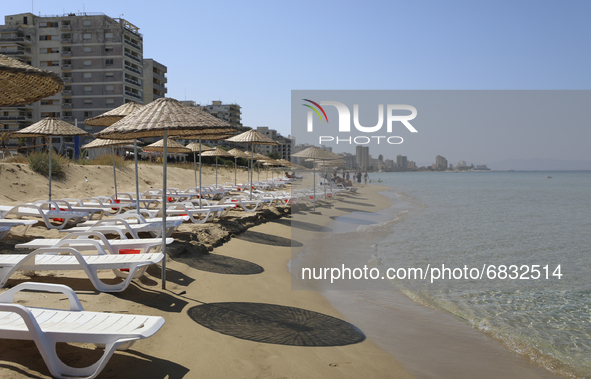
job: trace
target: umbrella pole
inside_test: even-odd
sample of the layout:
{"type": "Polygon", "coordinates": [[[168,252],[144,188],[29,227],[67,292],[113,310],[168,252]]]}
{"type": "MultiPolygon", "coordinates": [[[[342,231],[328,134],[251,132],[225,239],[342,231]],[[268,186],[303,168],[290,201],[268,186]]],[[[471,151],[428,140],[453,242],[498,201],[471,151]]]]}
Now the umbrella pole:
{"type": "Polygon", "coordinates": [[[114,146],[110,146],[112,147],[112,157],[113,163],[114,181],[115,195],[115,199],[117,199],[117,188],[116,173],[115,156],[114,150],[114,146]]]}
{"type": "Polygon", "coordinates": [[[167,226],[166,219],[167,197],[167,132],[165,129],[163,138],[164,140],[164,156],[165,158],[163,164],[163,183],[162,206],[162,252],[164,256],[162,262],[162,289],[166,289],[166,234],[167,226]]]}
{"type": "Polygon", "coordinates": [[[201,171],[202,171],[201,164],[201,138],[199,138],[199,206],[201,210],[202,208],[202,187],[201,189],[202,184],[202,180],[201,171]]]}
{"type": "Polygon", "coordinates": [[[237,168],[236,167],[237,163],[237,159],[235,156],[235,187],[237,182],[236,177],[236,172],[237,168]]]}
{"type": "Polygon", "coordinates": [[[197,179],[196,162],[196,156],[195,152],[193,152],[194,158],[194,177],[195,187],[197,187],[197,179]]]}
{"type": "Polygon", "coordinates": [[[52,172],[52,135],[49,135],[49,146],[48,144],[49,150],[49,201],[51,201],[51,192],[52,172]]]}
{"type": "Polygon", "coordinates": [[[218,175],[218,158],[217,156],[215,157],[216,161],[215,165],[216,169],[216,173],[215,180],[216,188],[218,187],[218,183],[217,179],[218,175]]]}
{"type": "Polygon", "coordinates": [[[134,156],[135,164],[136,194],[136,209],[139,215],[140,212],[139,191],[139,179],[138,162],[137,141],[138,140],[134,139],[134,156]]]}
{"type": "Polygon", "coordinates": [[[251,168],[250,187],[250,199],[248,200],[252,200],[252,196],[253,178],[253,165],[254,147],[254,143],[252,143],[251,146],[251,168]]]}
{"type": "Polygon", "coordinates": [[[316,190],[315,192],[316,187],[316,183],[317,179],[315,175],[316,174],[315,165],[315,159],[313,159],[314,171],[314,176],[313,174],[314,180],[314,210],[315,212],[316,200],[316,190]]]}

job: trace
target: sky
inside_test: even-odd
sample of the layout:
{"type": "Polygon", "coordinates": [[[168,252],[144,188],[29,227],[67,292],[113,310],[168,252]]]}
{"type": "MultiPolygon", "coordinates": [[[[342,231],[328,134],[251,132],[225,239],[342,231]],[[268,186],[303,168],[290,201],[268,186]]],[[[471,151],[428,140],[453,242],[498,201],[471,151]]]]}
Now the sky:
{"type": "MultiPolygon", "coordinates": [[[[144,37],[144,57],[155,59],[168,67],[168,97],[205,104],[215,100],[240,104],[243,126],[269,126],[284,135],[290,135],[291,90],[556,90],[591,90],[591,48],[591,25],[588,21],[591,5],[588,1],[363,1],[206,1],[87,1],[34,0],[30,2],[3,2],[1,16],[32,11],[38,15],[59,15],[70,12],[100,12],[114,18],[121,17],[138,26],[144,37]]],[[[452,152],[468,161],[489,160],[470,150],[452,152]]],[[[558,155],[566,159],[581,159],[567,142],[558,155]]],[[[425,153],[418,144],[414,153],[420,161],[425,153]]],[[[522,151],[508,154],[516,158],[526,156],[522,151]]],[[[576,135],[568,138],[582,139],[590,135],[576,135]]],[[[591,155],[581,158],[591,161],[591,155]]]]}

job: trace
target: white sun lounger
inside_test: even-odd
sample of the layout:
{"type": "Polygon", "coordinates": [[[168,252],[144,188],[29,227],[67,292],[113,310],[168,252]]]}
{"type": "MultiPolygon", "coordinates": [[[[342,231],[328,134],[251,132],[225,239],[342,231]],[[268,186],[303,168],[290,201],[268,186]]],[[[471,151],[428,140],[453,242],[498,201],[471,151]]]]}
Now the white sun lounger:
{"type": "MultiPolygon", "coordinates": [[[[60,232],[79,232],[92,231],[109,232],[117,234],[128,233],[134,238],[140,238],[138,234],[140,232],[149,232],[154,237],[160,237],[162,232],[162,222],[153,222],[141,224],[137,224],[129,223],[125,220],[121,219],[103,219],[97,221],[97,223],[91,226],[85,227],[84,226],[74,227],[67,230],[60,230],[60,232]]],[[[166,226],[166,236],[170,237],[175,229],[183,222],[179,220],[173,221],[167,221],[166,226]]]]}
{"type": "Polygon", "coordinates": [[[52,375],[57,378],[95,378],[104,368],[116,349],[125,350],[138,340],[147,338],[153,335],[161,328],[165,321],[162,317],[152,316],[106,313],[85,311],[74,291],[65,285],[28,282],[20,284],[0,295],[0,338],[34,341],[43,359],[52,375]],[[63,363],[59,358],[56,352],[56,346],[57,342],[76,343],[91,343],[104,345],[104,351],[102,356],[97,362],[90,366],[82,368],[74,368],[63,363]],[[14,294],[26,290],[63,293],[69,300],[71,309],[67,310],[27,307],[19,304],[14,304],[14,294]]]}
{"type": "MultiPolygon", "coordinates": [[[[72,247],[81,252],[90,250],[98,252],[97,245],[104,249],[106,253],[116,255],[120,249],[139,249],[146,254],[153,252],[158,252],[162,245],[162,238],[127,239],[124,235],[124,239],[118,239],[108,240],[102,233],[94,231],[88,232],[77,232],[71,233],[61,239],[36,239],[28,242],[15,245],[16,249],[36,249],[40,248],[65,246],[72,247]],[[99,239],[92,239],[89,237],[96,237],[99,239]]],[[[167,245],[175,241],[173,238],[166,238],[167,245]]]]}
{"type": "Polygon", "coordinates": [[[35,250],[28,254],[10,254],[0,255],[0,288],[4,286],[12,274],[17,271],[52,270],[56,271],[67,270],[83,270],[87,275],[96,289],[102,292],[120,292],[125,290],[138,271],[161,261],[163,257],[163,253],[135,254],[126,254],[116,255],[108,254],[99,246],[95,246],[99,250],[99,255],[83,255],[73,247],[60,247],[42,248],[35,250]],[[121,269],[129,269],[129,273],[122,283],[112,285],[102,282],[98,277],[97,270],[118,270],[121,269]]]}
{"type": "Polygon", "coordinates": [[[8,220],[1,218],[3,216],[0,216],[0,239],[4,238],[10,231],[14,227],[20,226],[24,226],[24,231],[22,232],[23,236],[29,229],[33,225],[38,222],[34,220],[20,220],[10,219],[8,220]]]}
{"type": "Polygon", "coordinates": [[[49,229],[61,229],[67,225],[69,221],[78,222],[85,218],[89,215],[89,212],[79,212],[55,210],[44,209],[40,204],[19,204],[5,211],[7,212],[3,215],[5,219],[8,216],[13,216],[17,218],[28,217],[41,218],[49,229]],[[62,221],[51,220],[57,222],[62,222],[61,224],[55,225],[51,223],[50,219],[59,219],[57,218],[64,220],[62,221]]]}
{"type": "MultiPolygon", "coordinates": [[[[162,217],[157,217],[145,218],[141,213],[149,214],[153,213],[156,214],[159,212],[156,210],[140,210],[140,214],[134,209],[127,212],[116,215],[111,218],[103,220],[116,220],[120,219],[125,221],[130,224],[141,224],[162,222],[162,217]]],[[[167,222],[178,221],[184,222],[189,220],[191,218],[188,216],[174,216],[170,217],[167,217],[167,222]]],[[[90,220],[79,224],[76,226],[82,227],[86,227],[93,226],[97,224],[98,220],[90,220]]]]}

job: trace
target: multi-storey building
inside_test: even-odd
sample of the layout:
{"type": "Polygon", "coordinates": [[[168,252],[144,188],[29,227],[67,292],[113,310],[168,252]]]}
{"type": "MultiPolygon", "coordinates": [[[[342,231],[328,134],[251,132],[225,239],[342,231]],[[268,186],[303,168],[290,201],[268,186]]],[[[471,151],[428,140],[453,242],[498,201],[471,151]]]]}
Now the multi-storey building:
{"type": "Polygon", "coordinates": [[[436,158],[435,166],[440,169],[444,169],[443,170],[447,169],[448,165],[447,159],[439,155],[437,155],[436,158]]]}
{"type": "Polygon", "coordinates": [[[356,146],[356,163],[358,168],[362,170],[367,170],[370,166],[371,165],[369,153],[369,147],[365,146],[356,146]]]}
{"type": "Polygon", "coordinates": [[[397,169],[400,171],[406,171],[408,164],[407,166],[408,161],[406,156],[398,155],[396,159],[396,161],[397,169]]]}
{"type": "Polygon", "coordinates": [[[206,111],[214,116],[227,122],[236,127],[242,127],[241,118],[241,107],[237,104],[222,104],[222,101],[212,101],[212,104],[208,105],[201,106],[202,110],[206,111]]]}
{"type": "MultiPolygon", "coordinates": [[[[143,38],[138,27],[123,19],[112,18],[100,13],[71,13],[60,16],[37,16],[31,13],[5,16],[5,25],[0,25],[0,53],[8,52],[9,55],[35,67],[55,72],[62,76],[65,85],[62,92],[35,103],[23,106],[0,108],[0,121],[5,125],[3,129],[16,130],[21,129],[48,116],[56,117],[75,124],[91,133],[101,130],[82,125],[85,119],[96,116],[130,101],[144,103],[143,74],[143,38]]],[[[62,142],[69,143],[73,138],[63,138],[56,136],[53,140],[54,146],[63,147],[62,142]]],[[[86,137],[86,142],[93,137],[86,137]]]]}
{"type": "Polygon", "coordinates": [[[166,86],[167,80],[166,75],[167,71],[167,67],[160,63],[152,59],[143,59],[143,85],[144,103],[147,104],[157,99],[165,96],[167,92],[166,86]]]}

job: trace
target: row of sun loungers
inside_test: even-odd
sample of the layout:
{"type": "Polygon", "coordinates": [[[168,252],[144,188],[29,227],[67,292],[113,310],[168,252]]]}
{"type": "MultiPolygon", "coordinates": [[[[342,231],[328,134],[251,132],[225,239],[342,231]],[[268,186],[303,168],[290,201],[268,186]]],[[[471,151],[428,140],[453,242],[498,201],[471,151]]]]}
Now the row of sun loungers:
{"type": "MultiPolygon", "coordinates": [[[[162,202],[162,191],[152,190],[141,195],[139,202],[133,194],[119,193],[115,195],[80,199],[62,199],[49,202],[41,201],[13,206],[0,206],[0,239],[14,228],[23,228],[23,234],[41,220],[47,228],[69,233],[62,239],[37,239],[15,245],[16,249],[31,249],[29,254],[0,254],[0,287],[4,287],[11,276],[20,271],[53,270],[83,270],[98,292],[120,292],[125,290],[133,279],[143,275],[148,266],[162,261],[162,209],[158,207],[162,202]],[[108,284],[99,279],[98,270],[110,270],[124,280],[116,284],[108,284]],[[136,254],[119,254],[122,249],[136,250],[136,254]],[[139,238],[142,232],[150,233],[154,238],[139,238]],[[116,234],[118,239],[107,239],[105,234],[116,234]]],[[[51,374],[58,378],[94,378],[101,372],[116,349],[127,349],[137,340],[150,337],[160,329],[165,321],[162,317],[115,314],[85,311],[73,290],[64,285],[24,282],[0,294],[0,338],[31,340],[35,342],[51,374]],[[103,356],[94,364],[84,368],[76,368],[65,365],[56,354],[56,342],[92,343],[104,346],[103,356]],[[70,310],[27,307],[14,302],[14,295],[21,291],[59,292],[70,300],[70,310]]],[[[226,185],[199,190],[192,188],[185,191],[170,189],[167,193],[166,245],[173,242],[172,233],[183,222],[201,223],[212,222],[227,215],[233,209],[252,213],[267,205],[285,205],[293,199],[287,192],[275,190],[286,185],[278,180],[266,184],[255,183],[238,186],[226,185]],[[252,201],[249,195],[254,186],[252,201]]]]}

